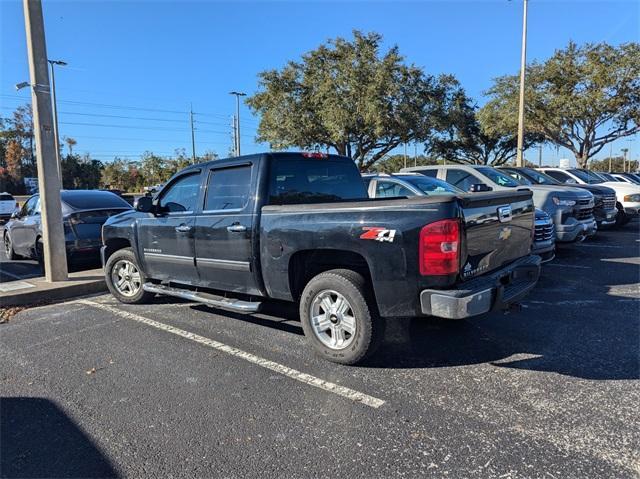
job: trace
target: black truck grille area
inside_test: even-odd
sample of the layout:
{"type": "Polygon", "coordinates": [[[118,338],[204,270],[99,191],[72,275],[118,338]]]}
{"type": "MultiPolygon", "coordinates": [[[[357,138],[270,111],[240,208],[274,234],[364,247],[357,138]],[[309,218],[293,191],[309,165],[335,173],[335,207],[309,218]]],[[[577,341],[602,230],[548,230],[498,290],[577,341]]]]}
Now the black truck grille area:
{"type": "Polygon", "coordinates": [[[580,220],[584,220],[589,219],[593,217],[593,208],[583,208],[585,209],[578,210],[576,214],[576,219],[580,220]]]}
{"type": "Polygon", "coordinates": [[[605,196],[607,197],[603,197],[603,205],[604,209],[609,210],[615,209],[616,205],[616,197],[614,196],[605,196]]]}
{"type": "Polygon", "coordinates": [[[586,206],[590,204],[591,200],[589,199],[581,199],[577,201],[577,205],[580,206],[586,206]]]}

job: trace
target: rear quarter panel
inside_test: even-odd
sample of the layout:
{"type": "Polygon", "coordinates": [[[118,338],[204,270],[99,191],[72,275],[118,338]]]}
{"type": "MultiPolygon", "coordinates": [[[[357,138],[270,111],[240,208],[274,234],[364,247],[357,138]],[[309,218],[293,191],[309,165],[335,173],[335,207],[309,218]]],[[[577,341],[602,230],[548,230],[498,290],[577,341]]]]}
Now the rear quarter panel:
{"type": "Polygon", "coordinates": [[[262,207],[260,235],[260,253],[263,276],[268,295],[277,299],[294,300],[289,279],[289,269],[291,258],[296,252],[308,250],[336,250],[352,252],[361,256],[367,262],[380,314],[387,316],[416,315],[416,299],[419,290],[425,287],[436,287],[448,278],[425,278],[420,276],[418,270],[418,244],[419,232],[424,225],[445,218],[457,217],[459,213],[458,203],[453,199],[431,200],[420,197],[415,199],[375,200],[352,203],[276,206],[262,207]],[[378,232],[367,228],[381,228],[378,232]]]}

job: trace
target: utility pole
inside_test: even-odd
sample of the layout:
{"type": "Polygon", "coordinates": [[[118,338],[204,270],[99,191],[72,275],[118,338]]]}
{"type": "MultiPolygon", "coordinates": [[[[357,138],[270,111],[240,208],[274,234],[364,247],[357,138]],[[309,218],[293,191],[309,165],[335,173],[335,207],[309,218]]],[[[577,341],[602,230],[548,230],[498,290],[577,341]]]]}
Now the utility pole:
{"type": "Polygon", "coordinates": [[[235,127],[235,137],[236,141],[235,146],[236,156],[241,156],[240,127],[240,97],[247,94],[243,92],[233,91],[229,94],[236,96],[236,104],[235,127]]]}
{"type": "Polygon", "coordinates": [[[538,160],[539,166],[540,167],[542,167],[542,145],[540,145],[538,146],[539,152],[538,160]]]}
{"type": "Polygon", "coordinates": [[[523,10],[523,22],[522,37],[521,60],[520,82],[519,103],[518,131],[517,144],[516,166],[520,167],[524,166],[523,156],[524,148],[524,113],[525,101],[524,97],[525,93],[525,81],[526,59],[527,24],[527,14],[528,0],[523,0],[524,5],[523,10]]]}
{"type": "Polygon", "coordinates": [[[53,125],[55,147],[58,172],[62,184],[62,175],[60,149],[58,125],[56,93],[55,78],[55,72],[54,67],[55,65],[66,66],[66,62],[59,60],[47,60],[51,68],[51,83],[52,87],[51,91],[52,97],[53,125]]]}
{"type": "MultiPolygon", "coordinates": [[[[621,151],[623,154],[623,172],[627,172],[627,154],[629,150],[628,148],[622,148],[621,151]]],[[[629,172],[631,169],[632,168],[629,168],[629,172]]]]}
{"type": "Polygon", "coordinates": [[[41,0],[23,0],[28,57],[32,92],[33,117],[36,146],[37,163],[42,222],[45,277],[48,282],[68,280],[65,242],[62,217],[60,192],[61,188],[61,179],[58,174],[53,127],[53,119],[50,86],[48,74],[48,65],[41,0]]]}
{"type": "Polygon", "coordinates": [[[236,127],[237,129],[236,119],[235,115],[232,115],[231,120],[232,118],[232,132],[233,148],[233,152],[234,156],[238,156],[237,151],[237,143],[238,145],[237,138],[237,132],[236,127]]]}
{"type": "Polygon", "coordinates": [[[192,163],[195,164],[196,162],[196,155],[195,142],[194,121],[194,115],[192,105],[191,103],[190,108],[190,125],[191,129],[192,151],[192,163]]]}
{"type": "Polygon", "coordinates": [[[612,171],[612,159],[613,143],[610,143],[610,147],[609,164],[609,173],[613,172],[612,171]]]}
{"type": "Polygon", "coordinates": [[[414,143],[414,167],[418,166],[417,165],[417,143],[414,143]]]}
{"type": "Polygon", "coordinates": [[[407,144],[405,141],[404,146],[404,166],[406,169],[407,165],[407,144]]]}

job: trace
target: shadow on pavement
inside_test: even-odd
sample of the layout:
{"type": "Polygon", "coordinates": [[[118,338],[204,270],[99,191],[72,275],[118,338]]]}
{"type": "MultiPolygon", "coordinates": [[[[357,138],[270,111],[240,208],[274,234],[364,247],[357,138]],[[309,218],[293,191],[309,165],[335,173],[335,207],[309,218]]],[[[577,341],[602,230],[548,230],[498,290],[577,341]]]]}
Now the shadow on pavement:
{"type": "Polygon", "coordinates": [[[44,398],[21,397],[0,398],[0,478],[105,478],[118,477],[116,470],[89,437],[53,402],[44,398]]]}

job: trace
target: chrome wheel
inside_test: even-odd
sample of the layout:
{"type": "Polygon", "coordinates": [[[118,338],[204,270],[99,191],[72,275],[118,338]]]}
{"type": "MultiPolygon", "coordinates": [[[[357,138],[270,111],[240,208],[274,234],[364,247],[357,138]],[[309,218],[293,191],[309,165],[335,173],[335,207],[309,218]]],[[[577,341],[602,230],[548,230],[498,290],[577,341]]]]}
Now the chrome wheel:
{"type": "Polygon", "coordinates": [[[352,307],[343,295],[333,290],[324,290],[315,295],[311,303],[309,313],[312,329],[316,337],[326,346],[332,349],[339,350],[346,348],[352,343],[355,337],[356,329],[356,319],[352,307]]]}
{"type": "Polygon", "coordinates": [[[130,261],[122,259],[115,263],[111,271],[111,280],[113,285],[118,292],[124,296],[129,297],[136,295],[142,286],[142,278],[140,272],[135,264],[130,261]]]}

